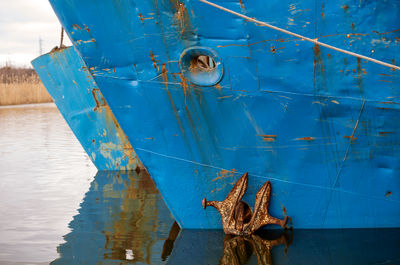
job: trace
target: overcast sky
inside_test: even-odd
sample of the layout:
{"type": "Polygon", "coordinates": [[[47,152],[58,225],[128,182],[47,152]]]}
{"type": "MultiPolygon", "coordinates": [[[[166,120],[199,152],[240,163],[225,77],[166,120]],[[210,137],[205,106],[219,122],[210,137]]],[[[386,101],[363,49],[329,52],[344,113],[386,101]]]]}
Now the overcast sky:
{"type": "MultiPolygon", "coordinates": [[[[60,39],[60,34],[61,26],[48,1],[49,0],[0,0],[0,67],[9,62],[17,66],[30,66],[30,61],[39,56],[40,49],[39,46],[39,39],[42,39],[42,49],[43,53],[49,52],[54,47],[59,45],[60,39]]],[[[64,43],[70,45],[69,41],[64,43]]],[[[69,37],[65,36],[66,40],[69,37]]]]}

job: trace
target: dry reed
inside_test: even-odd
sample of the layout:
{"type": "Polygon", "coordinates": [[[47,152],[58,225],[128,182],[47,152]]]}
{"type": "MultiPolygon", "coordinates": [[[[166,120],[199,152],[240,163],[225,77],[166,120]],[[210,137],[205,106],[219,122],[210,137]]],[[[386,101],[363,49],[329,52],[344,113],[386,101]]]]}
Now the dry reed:
{"type": "Polygon", "coordinates": [[[24,68],[16,68],[8,66],[0,68],[0,105],[9,105],[24,104],[37,103],[52,102],[52,99],[41,82],[39,78],[34,69],[24,68]]]}

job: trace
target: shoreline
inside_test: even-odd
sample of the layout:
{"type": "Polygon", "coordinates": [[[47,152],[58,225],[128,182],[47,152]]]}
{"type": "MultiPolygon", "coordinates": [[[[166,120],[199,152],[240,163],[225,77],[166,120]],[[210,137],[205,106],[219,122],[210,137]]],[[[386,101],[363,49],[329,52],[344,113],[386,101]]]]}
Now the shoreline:
{"type": "Polygon", "coordinates": [[[49,108],[57,108],[54,102],[46,102],[42,103],[33,103],[23,104],[5,105],[0,105],[0,110],[2,109],[6,109],[31,108],[44,108],[42,107],[49,108]]]}

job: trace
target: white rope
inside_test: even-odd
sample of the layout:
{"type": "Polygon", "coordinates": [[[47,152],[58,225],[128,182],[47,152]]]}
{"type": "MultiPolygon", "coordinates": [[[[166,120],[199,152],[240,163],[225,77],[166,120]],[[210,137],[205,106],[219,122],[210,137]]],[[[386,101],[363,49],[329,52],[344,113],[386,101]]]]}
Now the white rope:
{"type": "Polygon", "coordinates": [[[312,39],[292,32],[272,25],[255,19],[247,16],[213,3],[206,0],[198,0],[204,3],[224,11],[243,18],[247,20],[270,28],[281,32],[301,39],[330,49],[350,55],[359,58],[373,62],[381,65],[395,69],[400,70],[400,67],[393,64],[391,64],[362,55],[352,52],[339,48],[320,42],[316,39],[312,39]]]}

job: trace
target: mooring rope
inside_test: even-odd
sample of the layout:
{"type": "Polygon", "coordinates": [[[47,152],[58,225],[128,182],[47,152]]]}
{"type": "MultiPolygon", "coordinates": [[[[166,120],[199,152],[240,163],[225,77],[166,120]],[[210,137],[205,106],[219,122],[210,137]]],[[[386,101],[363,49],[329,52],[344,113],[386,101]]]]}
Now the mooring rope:
{"type": "Polygon", "coordinates": [[[61,27],[61,33],[60,44],[59,48],[63,48],[64,44],[63,46],[64,34],[64,29],[62,25],[61,27]]]}
{"type": "Polygon", "coordinates": [[[400,67],[393,64],[388,63],[369,57],[349,51],[336,47],[327,44],[319,41],[317,39],[312,39],[290,31],[277,27],[267,23],[247,16],[216,4],[205,0],[199,0],[199,1],[219,9],[232,14],[243,18],[247,20],[263,26],[265,26],[275,30],[301,39],[302,40],[308,41],[315,44],[343,53],[359,58],[373,62],[381,65],[395,69],[400,70],[400,67]]]}

